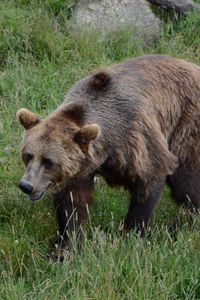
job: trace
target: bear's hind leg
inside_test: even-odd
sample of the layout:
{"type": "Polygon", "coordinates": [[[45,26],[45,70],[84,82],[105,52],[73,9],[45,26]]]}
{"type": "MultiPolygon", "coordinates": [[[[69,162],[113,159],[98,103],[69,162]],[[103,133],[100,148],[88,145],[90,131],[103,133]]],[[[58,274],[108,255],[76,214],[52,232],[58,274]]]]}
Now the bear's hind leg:
{"type": "Polygon", "coordinates": [[[175,218],[172,222],[169,227],[169,231],[176,237],[177,234],[184,224],[189,224],[187,225],[192,226],[194,221],[194,215],[199,211],[200,205],[200,168],[194,171],[190,171],[186,166],[177,169],[175,173],[167,178],[167,182],[172,191],[172,195],[174,199],[179,206],[182,205],[186,209],[188,213],[182,213],[175,217],[175,218]]]}
{"type": "Polygon", "coordinates": [[[140,185],[139,189],[138,187],[131,192],[131,199],[128,212],[124,222],[124,226],[125,230],[130,230],[128,229],[134,228],[138,234],[143,234],[145,230],[150,224],[151,219],[157,204],[159,203],[162,192],[164,187],[165,182],[165,178],[159,182],[155,184],[153,189],[147,197],[146,198],[144,193],[142,193],[143,188],[140,185]]]}
{"type": "MultiPolygon", "coordinates": [[[[81,242],[82,238],[82,233],[81,226],[86,219],[89,212],[89,208],[92,204],[93,200],[92,194],[94,189],[94,176],[88,176],[87,178],[77,179],[73,185],[67,187],[62,191],[53,195],[54,204],[56,212],[56,214],[59,230],[60,239],[59,242],[58,255],[56,254],[54,255],[54,259],[59,258],[55,256],[62,256],[62,249],[70,251],[73,235],[75,235],[78,247],[80,247],[81,242]]],[[[63,260],[63,257],[59,257],[60,260],[63,260]]]]}
{"type": "Polygon", "coordinates": [[[190,171],[190,169],[185,166],[177,169],[175,173],[167,178],[167,182],[171,189],[173,197],[177,203],[192,212],[198,211],[200,207],[200,166],[197,170],[190,171]]]}

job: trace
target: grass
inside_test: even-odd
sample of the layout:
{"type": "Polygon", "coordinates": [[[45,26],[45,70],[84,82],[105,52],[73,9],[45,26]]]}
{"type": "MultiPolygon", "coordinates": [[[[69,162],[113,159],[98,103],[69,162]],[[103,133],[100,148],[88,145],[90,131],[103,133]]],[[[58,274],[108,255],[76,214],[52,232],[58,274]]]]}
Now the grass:
{"type": "Polygon", "coordinates": [[[0,169],[0,287],[0,299],[78,299],[137,299],[142,300],[159,299],[200,299],[200,222],[197,215],[192,226],[186,222],[175,239],[168,234],[167,226],[177,213],[177,209],[171,200],[170,192],[166,189],[156,213],[154,225],[151,232],[144,239],[136,238],[132,232],[125,238],[122,233],[120,225],[127,210],[128,196],[123,190],[113,190],[107,187],[102,180],[98,183],[95,195],[95,203],[86,227],[85,240],[83,250],[80,254],[76,253],[62,265],[51,263],[47,258],[48,252],[55,244],[57,228],[50,198],[33,205],[18,189],[17,184],[23,172],[23,166],[19,155],[22,131],[15,118],[17,109],[24,106],[36,112],[41,116],[45,116],[61,102],[65,93],[76,81],[102,65],[109,65],[133,57],[150,53],[162,53],[184,58],[200,65],[200,17],[195,11],[183,19],[173,21],[167,20],[163,27],[161,38],[152,48],[144,48],[141,41],[128,29],[120,34],[111,36],[102,42],[97,35],[92,36],[72,37],[69,32],[69,20],[75,1],[69,0],[34,0],[7,1],[0,2],[0,169]]]}

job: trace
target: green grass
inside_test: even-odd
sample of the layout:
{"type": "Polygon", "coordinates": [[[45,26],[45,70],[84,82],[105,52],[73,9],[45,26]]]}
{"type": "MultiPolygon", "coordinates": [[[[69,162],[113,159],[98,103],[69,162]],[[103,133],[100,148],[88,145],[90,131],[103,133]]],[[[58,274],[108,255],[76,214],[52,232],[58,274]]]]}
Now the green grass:
{"type": "Polygon", "coordinates": [[[120,226],[127,209],[129,196],[122,190],[113,190],[107,187],[102,180],[98,183],[95,195],[95,203],[86,227],[84,247],[80,254],[75,253],[63,264],[52,264],[46,257],[55,243],[57,228],[50,198],[35,204],[30,203],[26,196],[19,191],[17,184],[23,172],[23,167],[20,157],[20,147],[22,130],[16,121],[15,115],[18,108],[25,106],[43,116],[54,110],[62,100],[65,93],[76,81],[102,65],[109,65],[133,57],[150,53],[161,53],[183,58],[200,64],[200,16],[195,12],[190,14],[184,19],[173,22],[169,20],[164,24],[161,37],[153,48],[144,48],[141,41],[129,30],[109,37],[103,42],[99,40],[98,35],[90,36],[74,37],[69,34],[69,20],[75,1],[53,0],[38,1],[24,0],[17,1],[9,0],[0,2],[0,119],[4,127],[0,131],[0,295],[0,299],[81,299],[136,299],[143,300],[157,299],[200,299],[200,222],[197,215],[192,226],[186,223],[180,230],[176,239],[172,238],[166,229],[178,211],[171,199],[170,192],[166,189],[156,213],[154,225],[151,232],[144,239],[136,238],[132,232],[128,237],[124,237],[120,226]]]}

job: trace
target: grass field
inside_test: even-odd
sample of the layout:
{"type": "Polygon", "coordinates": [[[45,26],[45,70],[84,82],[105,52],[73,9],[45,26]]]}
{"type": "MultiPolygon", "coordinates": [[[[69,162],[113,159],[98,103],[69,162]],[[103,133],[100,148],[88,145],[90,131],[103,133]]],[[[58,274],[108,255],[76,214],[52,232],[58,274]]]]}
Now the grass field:
{"type": "Polygon", "coordinates": [[[71,37],[68,28],[68,21],[74,4],[74,0],[17,0],[0,1],[0,174],[0,299],[39,299],[43,300],[72,299],[78,300],[89,299],[136,300],[200,299],[200,221],[198,215],[194,220],[194,224],[190,227],[186,221],[176,238],[171,237],[167,229],[169,224],[178,212],[178,209],[170,198],[170,192],[166,189],[156,213],[154,225],[151,232],[144,239],[136,238],[133,232],[125,238],[120,229],[128,204],[128,195],[122,190],[113,190],[107,187],[103,181],[99,181],[95,197],[95,204],[86,227],[84,247],[80,254],[74,253],[72,257],[61,265],[51,263],[47,258],[50,249],[54,247],[57,229],[51,201],[49,197],[38,203],[32,204],[27,197],[21,193],[17,186],[23,171],[23,167],[20,157],[20,148],[22,129],[17,123],[15,115],[18,108],[25,107],[36,112],[41,116],[45,116],[61,103],[64,95],[76,81],[101,65],[109,65],[133,57],[150,53],[170,54],[200,64],[200,16],[195,12],[191,13],[185,18],[179,21],[166,18],[161,37],[153,48],[145,48],[130,30],[108,38],[102,43],[97,36],[71,37]]]}

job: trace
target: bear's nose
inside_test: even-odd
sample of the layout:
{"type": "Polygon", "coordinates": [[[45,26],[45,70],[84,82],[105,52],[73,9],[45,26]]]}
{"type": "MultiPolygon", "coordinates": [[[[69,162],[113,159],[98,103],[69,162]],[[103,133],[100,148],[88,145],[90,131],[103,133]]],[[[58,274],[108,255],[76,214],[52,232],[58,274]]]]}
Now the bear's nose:
{"type": "Polygon", "coordinates": [[[26,181],[20,181],[19,186],[22,191],[27,194],[31,194],[32,193],[33,189],[32,185],[30,184],[26,181]]]}

